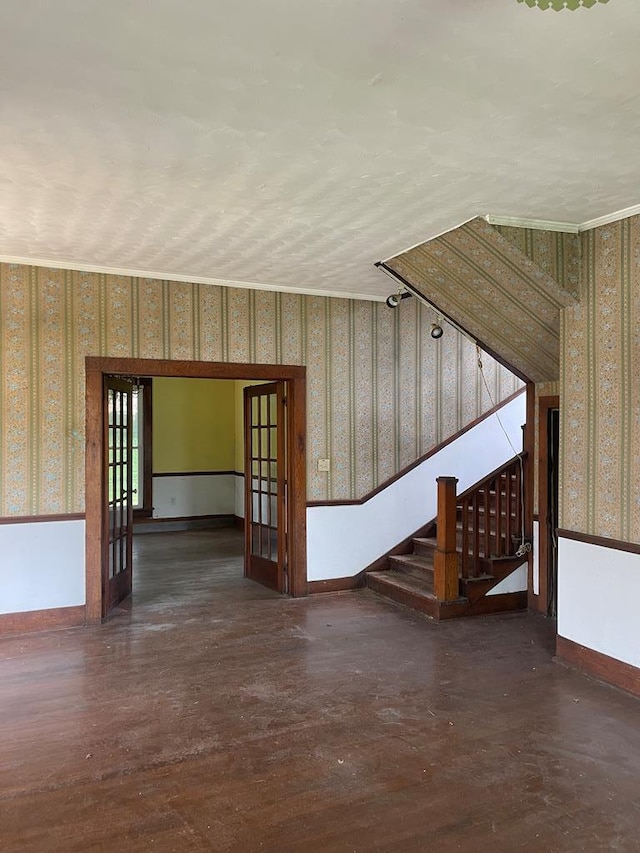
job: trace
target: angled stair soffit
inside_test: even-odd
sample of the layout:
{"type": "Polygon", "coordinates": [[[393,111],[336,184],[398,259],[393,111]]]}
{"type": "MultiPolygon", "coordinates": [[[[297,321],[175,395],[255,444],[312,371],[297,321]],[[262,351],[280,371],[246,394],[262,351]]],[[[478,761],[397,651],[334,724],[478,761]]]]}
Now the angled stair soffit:
{"type": "Polygon", "coordinates": [[[559,311],[579,300],[580,243],[578,235],[505,226],[492,226],[482,218],[476,218],[445,234],[411,249],[387,261],[386,265],[416,287],[443,312],[519,372],[535,382],[552,381],[559,376],[559,311]]]}

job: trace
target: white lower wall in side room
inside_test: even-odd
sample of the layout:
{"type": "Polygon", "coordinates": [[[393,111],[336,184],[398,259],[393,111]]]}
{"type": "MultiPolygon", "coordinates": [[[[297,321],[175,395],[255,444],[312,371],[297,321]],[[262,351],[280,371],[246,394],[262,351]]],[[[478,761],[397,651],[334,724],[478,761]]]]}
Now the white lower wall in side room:
{"type": "MultiPolygon", "coordinates": [[[[436,477],[453,475],[459,479],[458,492],[464,491],[515,455],[494,413],[363,504],[311,507],[307,508],[307,553],[309,581],[354,576],[437,515],[436,477]]],[[[522,450],[522,425],[526,419],[526,398],[522,393],[500,409],[499,416],[517,452],[522,450]]]]}
{"type": "Polygon", "coordinates": [[[640,555],[560,537],[558,549],[558,634],[569,640],[634,666],[640,667],[640,631],[638,627],[638,603],[640,599],[640,555]]]}
{"type": "Polygon", "coordinates": [[[153,518],[179,518],[209,515],[233,515],[235,508],[235,477],[232,473],[215,475],[209,474],[164,476],[153,478],[153,518]]]}
{"type": "Polygon", "coordinates": [[[0,613],[12,613],[85,605],[85,520],[54,521],[0,525],[0,613]]]}
{"type": "Polygon", "coordinates": [[[244,477],[236,474],[234,478],[235,482],[235,515],[240,518],[244,518],[245,514],[244,499],[245,499],[244,490],[244,477]]]}

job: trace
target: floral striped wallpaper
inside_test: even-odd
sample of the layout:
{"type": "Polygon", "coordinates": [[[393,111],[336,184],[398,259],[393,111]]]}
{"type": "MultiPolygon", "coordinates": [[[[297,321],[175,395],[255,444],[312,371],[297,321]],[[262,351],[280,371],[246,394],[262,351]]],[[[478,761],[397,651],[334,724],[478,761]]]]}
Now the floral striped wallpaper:
{"type": "Polygon", "coordinates": [[[640,218],[636,216],[582,233],[582,298],[579,304],[564,311],[561,328],[562,351],[561,376],[561,526],[575,531],[633,542],[640,541],[640,218]]]}
{"type": "MultiPolygon", "coordinates": [[[[559,372],[559,313],[562,308],[575,302],[577,297],[571,264],[565,274],[564,254],[573,260],[572,241],[567,240],[562,246],[558,238],[554,252],[537,237],[532,239],[525,234],[507,236],[481,218],[476,218],[442,235],[413,248],[387,261],[387,265],[415,286],[445,313],[531,381],[540,382],[557,380],[559,372]],[[557,279],[553,275],[559,268],[562,272],[557,279]]],[[[509,232],[523,230],[510,228],[509,232]]]]}
{"type": "MultiPolygon", "coordinates": [[[[449,327],[439,342],[429,336],[432,315],[413,300],[405,300],[396,312],[379,303],[228,288],[0,264],[0,517],[81,512],[84,505],[84,357],[90,355],[308,365],[308,499],[315,500],[358,498],[492,406],[477,369],[475,347],[449,327]],[[330,457],[333,469],[329,475],[315,471],[317,457],[330,457]]],[[[495,401],[503,400],[521,386],[514,376],[485,355],[484,368],[495,401]]]]}
{"type": "Polygon", "coordinates": [[[515,245],[526,256],[565,290],[577,298],[580,296],[581,257],[581,245],[580,236],[576,234],[554,231],[498,225],[492,226],[503,236],[515,245]]]}

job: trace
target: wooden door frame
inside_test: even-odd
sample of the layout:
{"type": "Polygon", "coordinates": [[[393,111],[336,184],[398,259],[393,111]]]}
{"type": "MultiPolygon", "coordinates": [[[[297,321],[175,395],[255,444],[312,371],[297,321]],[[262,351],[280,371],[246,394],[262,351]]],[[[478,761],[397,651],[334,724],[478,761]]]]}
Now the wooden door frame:
{"type": "Polygon", "coordinates": [[[277,365],[127,358],[108,358],[88,356],[85,360],[86,384],[85,516],[86,522],[85,551],[86,571],[86,623],[100,623],[102,616],[102,489],[104,442],[104,399],[103,388],[105,375],[116,374],[140,377],[159,377],[287,381],[287,449],[289,464],[288,514],[290,593],[294,598],[307,595],[306,526],[306,367],[295,365],[277,365]]]}
{"type": "Polygon", "coordinates": [[[549,571],[548,559],[549,555],[549,539],[547,531],[548,493],[548,417],[550,409],[560,409],[558,395],[540,397],[538,401],[538,540],[539,544],[538,555],[539,588],[538,601],[538,610],[544,614],[548,614],[548,593],[549,571]]]}

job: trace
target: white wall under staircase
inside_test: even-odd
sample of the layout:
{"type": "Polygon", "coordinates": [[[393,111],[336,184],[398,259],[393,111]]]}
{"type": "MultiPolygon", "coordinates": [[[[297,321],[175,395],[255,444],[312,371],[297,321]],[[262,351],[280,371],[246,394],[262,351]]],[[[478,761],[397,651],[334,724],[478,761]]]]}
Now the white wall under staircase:
{"type": "Polygon", "coordinates": [[[522,448],[522,427],[526,419],[526,395],[522,393],[454,441],[362,504],[312,507],[307,508],[307,552],[309,581],[322,580],[354,576],[434,517],[437,513],[436,480],[437,476],[454,476],[458,478],[458,493],[463,492],[514,456],[514,452],[500,425],[499,419],[518,453],[522,448]]]}

